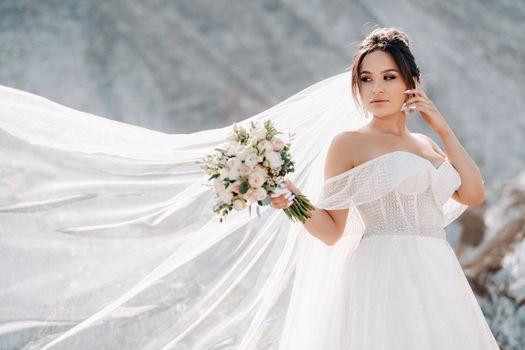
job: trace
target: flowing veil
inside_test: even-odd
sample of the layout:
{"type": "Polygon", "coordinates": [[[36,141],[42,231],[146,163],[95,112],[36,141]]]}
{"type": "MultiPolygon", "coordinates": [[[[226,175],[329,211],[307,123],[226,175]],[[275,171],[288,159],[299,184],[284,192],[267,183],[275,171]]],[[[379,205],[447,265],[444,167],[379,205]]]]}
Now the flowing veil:
{"type": "MultiPolygon", "coordinates": [[[[222,224],[212,210],[214,197],[204,173],[195,162],[225,141],[231,126],[185,134],[167,134],[81,112],[26,92],[0,86],[0,152],[2,193],[0,200],[0,349],[340,349],[344,328],[343,285],[347,260],[361,239],[362,225],[355,210],[350,213],[344,236],[333,246],[326,245],[306,231],[301,224],[291,222],[283,212],[268,206],[260,209],[261,218],[246,211],[232,212],[222,224]]],[[[349,71],[316,83],[263,112],[237,123],[247,127],[251,121],[272,120],[279,131],[296,133],[291,149],[296,171],[287,176],[315,205],[322,194],[324,160],[331,139],[339,132],[358,128],[368,122],[357,111],[351,95],[349,71]]],[[[445,205],[448,224],[466,208],[450,198],[445,205]]]]}

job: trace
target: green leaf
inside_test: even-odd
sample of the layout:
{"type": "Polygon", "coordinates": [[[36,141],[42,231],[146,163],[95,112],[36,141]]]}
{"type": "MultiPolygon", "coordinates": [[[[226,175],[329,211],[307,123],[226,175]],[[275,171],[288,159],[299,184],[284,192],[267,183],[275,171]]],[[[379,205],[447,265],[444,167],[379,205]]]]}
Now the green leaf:
{"type": "Polygon", "coordinates": [[[249,185],[247,182],[241,182],[240,186],[239,187],[239,191],[241,194],[245,194],[247,192],[249,185]]]}
{"type": "Polygon", "coordinates": [[[209,181],[215,178],[217,178],[221,175],[219,174],[215,174],[211,176],[208,180],[209,181]]]}
{"type": "Polygon", "coordinates": [[[276,186],[269,185],[265,185],[264,188],[267,192],[273,192],[276,188],[276,186]]]}
{"type": "Polygon", "coordinates": [[[263,205],[265,206],[271,204],[271,197],[267,196],[262,202],[262,206],[263,205]]]}

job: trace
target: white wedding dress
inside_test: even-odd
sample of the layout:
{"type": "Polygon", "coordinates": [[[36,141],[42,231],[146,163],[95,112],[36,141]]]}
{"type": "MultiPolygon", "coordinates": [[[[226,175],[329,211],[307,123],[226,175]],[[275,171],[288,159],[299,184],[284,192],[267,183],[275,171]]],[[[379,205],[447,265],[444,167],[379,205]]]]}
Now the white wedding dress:
{"type": "Polygon", "coordinates": [[[345,324],[342,342],[346,349],[358,350],[373,349],[463,349],[492,350],[498,347],[453,250],[446,239],[446,233],[442,227],[451,219],[443,215],[443,207],[461,183],[458,173],[448,159],[437,166],[421,156],[405,151],[394,151],[379,156],[326,180],[319,207],[351,208],[346,230],[348,234],[362,234],[362,240],[349,260],[344,284],[345,306],[341,311],[345,324]]]}
{"type": "Polygon", "coordinates": [[[356,110],[350,93],[350,71],[320,81],[265,111],[238,123],[242,125],[271,119],[279,131],[297,133],[290,149],[296,170],[287,176],[318,207],[328,209],[351,208],[344,234],[337,243],[329,247],[308,233],[301,224],[292,223],[282,211],[263,206],[260,218],[246,212],[232,212],[223,224],[211,211],[215,200],[207,177],[194,162],[225,142],[232,126],[186,134],[167,134],[77,111],[29,93],[0,85],[0,349],[107,350],[187,350],[222,349],[323,350],[498,349],[451,247],[446,240],[444,228],[467,208],[450,197],[461,179],[449,161],[437,167],[417,155],[402,151],[387,153],[329,179],[323,180],[324,163],[330,141],[340,131],[356,129],[367,123],[356,110]]]}

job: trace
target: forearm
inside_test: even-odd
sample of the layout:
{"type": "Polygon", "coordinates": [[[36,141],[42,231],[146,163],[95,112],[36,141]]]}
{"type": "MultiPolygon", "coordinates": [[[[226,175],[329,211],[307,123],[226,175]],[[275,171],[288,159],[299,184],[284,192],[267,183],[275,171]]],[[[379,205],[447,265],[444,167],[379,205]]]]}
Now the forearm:
{"type": "Polygon", "coordinates": [[[437,133],[441,141],[449,160],[456,169],[460,175],[461,181],[461,185],[458,189],[459,196],[465,201],[469,202],[474,205],[480,204],[484,199],[485,195],[483,181],[480,170],[476,164],[463,147],[450,127],[448,127],[437,133]]]}
{"type": "Polygon", "coordinates": [[[340,237],[339,230],[334,220],[326,210],[322,209],[316,207],[315,209],[311,211],[311,218],[306,219],[303,225],[306,230],[311,234],[319,239],[328,245],[333,245],[340,237]]]}

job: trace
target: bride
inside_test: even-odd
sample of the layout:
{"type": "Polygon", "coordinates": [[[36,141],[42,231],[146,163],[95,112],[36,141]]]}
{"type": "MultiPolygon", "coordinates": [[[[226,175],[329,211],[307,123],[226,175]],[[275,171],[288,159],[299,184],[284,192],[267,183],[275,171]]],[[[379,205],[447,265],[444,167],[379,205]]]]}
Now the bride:
{"type": "Polygon", "coordinates": [[[297,167],[285,184],[291,193],[273,197],[271,207],[262,208],[260,217],[234,211],[222,224],[212,213],[213,196],[206,178],[195,162],[225,140],[231,128],[209,129],[190,134],[166,134],[77,111],[32,94],[7,87],[0,87],[0,154],[3,194],[0,198],[0,348],[5,349],[368,349],[498,349],[497,345],[443,230],[468,207],[485,200],[480,172],[443,117],[418,84],[420,74],[409,48],[409,37],[397,28],[377,28],[361,42],[355,53],[352,70],[320,81],[258,115],[243,120],[240,124],[271,119],[278,129],[296,132],[291,152],[297,167]],[[295,193],[307,195],[317,207],[303,224],[294,224],[279,210],[288,206],[295,193]],[[405,124],[410,111],[415,109],[441,139],[444,152],[426,135],[410,132],[405,124]],[[359,117],[358,105],[373,116],[359,117]]]}
{"type": "MultiPolygon", "coordinates": [[[[334,245],[347,230],[349,211],[353,211],[350,223],[362,219],[364,227],[348,234],[363,230],[362,241],[353,254],[343,287],[347,298],[344,311],[345,332],[342,344],[349,349],[498,349],[497,345],[453,252],[446,239],[443,223],[441,204],[450,198],[467,206],[481,204],[484,199],[483,181],[479,169],[463,147],[444,118],[422,89],[415,88],[419,81],[419,72],[408,46],[409,39],[406,34],[394,29],[377,29],[362,42],[354,56],[352,75],[352,89],[359,92],[359,102],[374,115],[369,123],[355,130],[339,132],[331,142],[324,168],[325,186],[322,199],[311,217],[303,223],[306,230],[328,245],[334,245]],[[426,135],[410,132],[406,126],[406,108],[418,110],[424,120],[440,138],[446,153],[426,135]]],[[[272,198],[272,208],[286,208],[291,204],[284,195],[272,198]]],[[[289,179],[285,185],[294,195],[302,193],[289,179]]]]}

